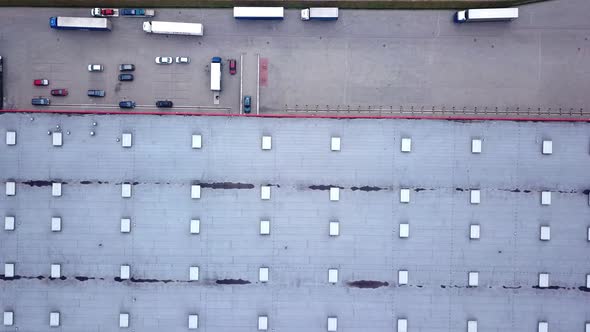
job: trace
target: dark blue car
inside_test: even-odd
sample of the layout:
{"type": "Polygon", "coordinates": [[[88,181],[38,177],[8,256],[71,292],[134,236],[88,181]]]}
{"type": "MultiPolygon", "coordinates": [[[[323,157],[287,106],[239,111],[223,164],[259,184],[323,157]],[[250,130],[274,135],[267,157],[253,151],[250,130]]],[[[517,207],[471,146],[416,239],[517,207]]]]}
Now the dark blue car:
{"type": "Polygon", "coordinates": [[[50,100],[47,98],[40,97],[38,98],[33,98],[32,101],[32,105],[36,105],[41,106],[50,105],[50,100]]]}
{"type": "Polygon", "coordinates": [[[243,109],[244,113],[248,113],[247,114],[251,112],[251,96],[245,96],[243,102],[243,109]]]}
{"type": "Polygon", "coordinates": [[[120,15],[127,15],[129,16],[142,15],[144,14],[142,9],[137,9],[125,8],[120,10],[120,15]]]}
{"type": "Polygon", "coordinates": [[[133,74],[121,74],[118,77],[120,82],[121,81],[133,81],[134,79],[134,78],[133,74]]]}
{"type": "Polygon", "coordinates": [[[134,108],[136,104],[135,103],[134,101],[122,101],[119,103],[119,107],[121,108],[125,108],[130,109],[134,108]]]}
{"type": "Polygon", "coordinates": [[[105,97],[105,91],[103,90],[88,90],[87,95],[91,97],[105,97]]]}
{"type": "Polygon", "coordinates": [[[145,17],[150,17],[154,16],[155,12],[153,9],[130,8],[129,8],[124,8],[120,10],[120,15],[125,16],[131,16],[142,17],[147,16],[145,17]]]}

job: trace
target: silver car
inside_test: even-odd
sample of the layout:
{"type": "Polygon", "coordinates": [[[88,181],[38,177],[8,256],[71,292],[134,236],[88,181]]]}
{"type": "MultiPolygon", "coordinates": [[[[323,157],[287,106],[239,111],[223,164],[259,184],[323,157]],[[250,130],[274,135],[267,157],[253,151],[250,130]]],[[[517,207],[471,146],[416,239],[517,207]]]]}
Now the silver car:
{"type": "Polygon", "coordinates": [[[173,61],[172,57],[156,57],[155,60],[156,64],[172,64],[173,62],[173,61]]]}
{"type": "Polygon", "coordinates": [[[176,56],[175,61],[177,64],[183,63],[181,64],[189,64],[191,61],[190,57],[177,57],[176,56]]]}
{"type": "Polygon", "coordinates": [[[88,71],[91,72],[102,72],[104,69],[103,65],[99,64],[89,64],[88,67],[88,71]]]}

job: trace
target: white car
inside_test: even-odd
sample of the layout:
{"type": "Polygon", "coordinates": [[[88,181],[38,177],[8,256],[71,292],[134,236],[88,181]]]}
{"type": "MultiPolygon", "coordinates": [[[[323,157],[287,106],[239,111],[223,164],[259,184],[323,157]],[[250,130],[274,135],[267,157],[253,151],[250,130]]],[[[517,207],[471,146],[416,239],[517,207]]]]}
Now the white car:
{"type": "Polygon", "coordinates": [[[176,64],[177,63],[189,64],[191,61],[192,60],[188,57],[176,57],[175,60],[176,64]]]}
{"type": "Polygon", "coordinates": [[[173,62],[173,58],[171,57],[156,57],[155,60],[156,64],[172,64],[173,62]]]}
{"type": "Polygon", "coordinates": [[[89,64],[88,67],[88,71],[91,72],[102,72],[104,69],[103,65],[99,64],[89,64]]]}

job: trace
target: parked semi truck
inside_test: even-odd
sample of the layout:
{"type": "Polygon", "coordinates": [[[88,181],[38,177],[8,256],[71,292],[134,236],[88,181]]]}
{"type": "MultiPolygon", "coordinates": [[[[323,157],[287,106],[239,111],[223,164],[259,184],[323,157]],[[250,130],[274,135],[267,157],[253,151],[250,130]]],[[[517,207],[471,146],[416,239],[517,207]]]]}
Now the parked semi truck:
{"type": "Polygon", "coordinates": [[[234,18],[239,19],[262,20],[282,20],[284,16],[284,7],[234,7],[233,12],[234,18]]]}
{"type": "Polygon", "coordinates": [[[487,21],[509,21],[518,18],[518,8],[489,8],[487,9],[469,9],[461,11],[456,12],[454,19],[458,23],[472,22],[487,21]]]}
{"type": "Polygon", "coordinates": [[[50,27],[54,29],[63,30],[88,30],[107,31],[111,31],[111,22],[107,18],[93,17],[51,17],[49,21],[50,27]]]}
{"type": "Polygon", "coordinates": [[[220,57],[213,57],[211,61],[210,71],[211,73],[211,90],[214,91],[221,91],[221,61],[222,61],[220,57]]]}
{"type": "Polygon", "coordinates": [[[183,35],[203,36],[203,25],[199,23],[190,23],[174,22],[152,21],[143,22],[143,30],[148,33],[164,34],[183,35]]]}
{"type": "Polygon", "coordinates": [[[301,19],[305,21],[310,20],[338,20],[338,8],[307,8],[301,10],[301,19]]]}

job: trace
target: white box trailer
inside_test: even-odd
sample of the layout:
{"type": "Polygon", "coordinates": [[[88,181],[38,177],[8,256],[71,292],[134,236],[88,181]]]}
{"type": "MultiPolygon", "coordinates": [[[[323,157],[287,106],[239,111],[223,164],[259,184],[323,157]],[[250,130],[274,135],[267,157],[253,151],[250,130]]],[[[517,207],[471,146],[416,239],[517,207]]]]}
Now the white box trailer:
{"type": "Polygon", "coordinates": [[[158,21],[147,21],[143,23],[143,30],[148,33],[165,34],[182,35],[203,36],[203,25],[199,23],[168,22],[158,21]]]}
{"type": "Polygon", "coordinates": [[[470,9],[456,12],[454,19],[458,23],[472,22],[487,21],[509,21],[518,18],[518,8],[489,8],[485,9],[470,9]]]}
{"type": "Polygon", "coordinates": [[[284,17],[284,7],[234,7],[233,12],[234,18],[239,19],[264,20],[282,20],[284,17]]]}
{"type": "Polygon", "coordinates": [[[211,61],[211,65],[210,69],[211,75],[211,90],[214,91],[221,91],[221,58],[219,57],[213,57],[211,61]]]}
{"type": "Polygon", "coordinates": [[[301,10],[301,19],[305,21],[310,20],[338,20],[338,8],[333,8],[307,8],[301,10]]]}
{"type": "Polygon", "coordinates": [[[86,30],[107,31],[111,31],[111,22],[107,18],[91,17],[63,17],[50,17],[49,23],[51,28],[61,30],[86,30]]]}

